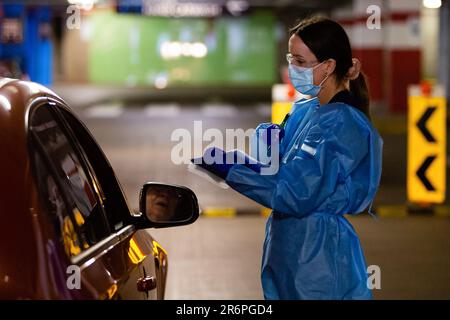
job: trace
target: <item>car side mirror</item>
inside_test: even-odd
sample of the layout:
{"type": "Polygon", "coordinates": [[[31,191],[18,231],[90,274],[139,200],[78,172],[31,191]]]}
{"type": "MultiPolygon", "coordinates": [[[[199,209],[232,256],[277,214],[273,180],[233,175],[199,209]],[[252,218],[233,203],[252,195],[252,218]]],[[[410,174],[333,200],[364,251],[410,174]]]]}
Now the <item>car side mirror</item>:
{"type": "Polygon", "coordinates": [[[197,198],[194,192],[185,187],[149,182],[144,185],[140,194],[140,210],[142,217],[146,221],[145,226],[158,228],[185,225],[195,222],[199,216],[199,208],[197,198]]]}

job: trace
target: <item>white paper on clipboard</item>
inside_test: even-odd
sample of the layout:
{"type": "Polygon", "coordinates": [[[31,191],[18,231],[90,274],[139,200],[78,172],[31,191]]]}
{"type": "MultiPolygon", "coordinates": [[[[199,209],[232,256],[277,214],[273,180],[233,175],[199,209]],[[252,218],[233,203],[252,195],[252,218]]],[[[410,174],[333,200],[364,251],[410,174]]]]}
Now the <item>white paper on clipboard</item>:
{"type": "Polygon", "coordinates": [[[191,162],[188,166],[188,171],[201,177],[213,184],[223,189],[228,189],[230,188],[226,182],[225,181],[225,180],[217,176],[205,169],[199,166],[192,163],[191,162]]]}

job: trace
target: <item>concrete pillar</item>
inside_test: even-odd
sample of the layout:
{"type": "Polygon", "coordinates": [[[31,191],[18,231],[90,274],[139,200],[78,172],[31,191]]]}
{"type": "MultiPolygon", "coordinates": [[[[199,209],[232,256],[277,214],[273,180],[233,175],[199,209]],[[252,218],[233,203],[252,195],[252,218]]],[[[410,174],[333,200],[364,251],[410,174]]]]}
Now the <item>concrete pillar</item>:
{"type": "Polygon", "coordinates": [[[422,77],[422,54],[420,26],[420,17],[422,4],[422,0],[354,0],[351,7],[334,12],[333,17],[345,27],[352,43],[354,56],[361,60],[363,72],[367,75],[371,93],[372,102],[386,102],[389,110],[393,112],[406,112],[407,104],[407,89],[410,84],[418,84],[422,77]],[[376,14],[379,26],[375,27],[373,21],[376,14]]]}
{"type": "Polygon", "coordinates": [[[395,112],[406,112],[407,108],[407,90],[410,84],[417,84],[421,82],[422,60],[422,54],[420,30],[420,12],[422,4],[422,0],[385,0],[387,12],[385,42],[385,50],[387,51],[386,72],[388,102],[390,111],[395,112]]]}
{"type": "Polygon", "coordinates": [[[426,79],[431,79],[436,80],[438,76],[438,61],[439,33],[439,10],[422,7],[421,11],[420,28],[421,32],[422,54],[422,77],[426,79]]]}
{"type": "Polygon", "coordinates": [[[384,100],[383,73],[385,65],[383,57],[383,35],[382,22],[381,18],[383,13],[383,0],[360,0],[355,3],[353,14],[356,18],[353,28],[352,39],[353,53],[356,58],[360,59],[363,65],[363,70],[368,78],[372,101],[376,103],[384,100]],[[379,20],[379,27],[375,26],[376,20],[379,20]],[[377,14],[381,17],[376,18],[377,14]]]}
{"type": "Polygon", "coordinates": [[[382,22],[379,18],[380,27],[374,27],[373,21],[370,16],[383,14],[383,0],[354,0],[353,6],[336,10],[333,14],[333,18],[343,25],[349,36],[352,46],[354,57],[360,59],[362,63],[362,69],[368,78],[372,102],[377,103],[382,102],[385,98],[383,83],[384,83],[383,76],[384,65],[383,50],[383,33],[382,22]]]}
{"type": "Polygon", "coordinates": [[[439,40],[439,54],[438,69],[439,81],[443,86],[445,90],[446,95],[448,104],[450,104],[450,39],[450,0],[444,0],[441,8],[440,9],[440,17],[439,40]]]}

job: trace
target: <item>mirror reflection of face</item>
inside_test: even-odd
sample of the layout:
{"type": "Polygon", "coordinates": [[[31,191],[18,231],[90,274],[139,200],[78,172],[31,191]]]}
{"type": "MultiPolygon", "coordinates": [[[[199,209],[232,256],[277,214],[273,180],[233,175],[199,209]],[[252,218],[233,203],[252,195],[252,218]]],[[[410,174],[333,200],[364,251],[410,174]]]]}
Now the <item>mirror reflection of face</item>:
{"type": "Polygon", "coordinates": [[[155,222],[171,221],[175,215],[178,201],[178,195],[176,191],[169,187],[157,186],[152,186],[147,190],[146,199],[146,209],[147,217],[151,220],[155,222]]]}

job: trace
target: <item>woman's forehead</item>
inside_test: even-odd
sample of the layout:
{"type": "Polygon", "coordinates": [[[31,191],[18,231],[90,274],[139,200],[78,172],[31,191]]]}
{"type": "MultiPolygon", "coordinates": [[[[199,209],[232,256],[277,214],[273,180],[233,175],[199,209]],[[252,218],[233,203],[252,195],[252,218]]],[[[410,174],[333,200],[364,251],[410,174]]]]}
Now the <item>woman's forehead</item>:
{"type": "Polygon", "coordinates": [[[315,60],[316,58],[312,51],[308,48],[301,38],[297,35],[295,34],[290,37],[289,42],[289,51],[292,55],[296,56],[301,57],[307,60],[315,60]]]}

